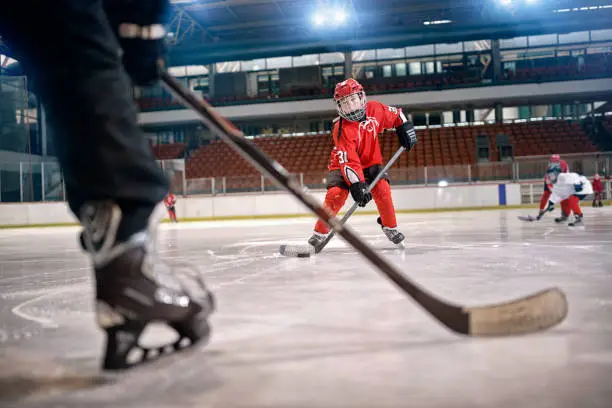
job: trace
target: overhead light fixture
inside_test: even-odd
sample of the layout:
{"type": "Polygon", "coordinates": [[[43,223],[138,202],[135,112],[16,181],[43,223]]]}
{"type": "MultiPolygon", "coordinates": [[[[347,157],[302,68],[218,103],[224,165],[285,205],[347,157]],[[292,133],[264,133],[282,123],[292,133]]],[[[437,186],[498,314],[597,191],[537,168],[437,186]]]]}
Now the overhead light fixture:
{"type": "Polygon", "coordinates": [[[500,3],[505,6],[508,6],[512,4],[512,0],[500,0],[500,3]]]}
{"type": "Polygon", "coordinates": [[[426,21],[422,23],[425,25],[432,25],[447,24],[452,22],[452,20],[435,20],[431,21],[426,21]]]}
{"type": "Polygon", "coordinates": [[[324,15],[320,13],[316,13],[313,18],[313,21],[316,26],[320,26],[324,24],[325,22],[325,17],[324,15]]]}
{"type": "Polygon", "coordinates": [[[586,6],[580,7],[561,9],[557,9],[553,10],[553,12],[558,13],[568,12],[589,11],[612,8],[612,3],[607,5],[586,6]]]}
{"type": "Polygon", "coordinates": [[[346,14],[343,10],[339,10],[335,12],[334,17],[335,21],[339,23],[343,23],[346,19],[346,14]]]}
{"type": "Polygon", "coordinates": [[[336,25],[345,23],[348,17],[346,11],[342,8],[331,8],[333,9],[322,11],[318,11],[313,15],[312,20],[314,25],[319,27],[324,26],[334,27],[336,25]]]}

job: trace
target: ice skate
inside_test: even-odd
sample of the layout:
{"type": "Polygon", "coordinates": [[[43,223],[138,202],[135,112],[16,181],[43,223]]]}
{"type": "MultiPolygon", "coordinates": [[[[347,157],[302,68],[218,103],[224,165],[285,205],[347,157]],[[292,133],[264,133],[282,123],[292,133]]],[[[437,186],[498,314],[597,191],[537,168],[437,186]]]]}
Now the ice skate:
{"type": "Polygon", "coordinates": [[[561,216],[554,219],[555,222],[558,223],[562,223],[568,220],[568,216],[562,213],[562,215],[561,216]]]}
{"type": "Polygon", "coordinates": [[[574,218],[574,220],[567,225],[570,227],[584,227],[583,218],[583,216],[575,215],[574,218]]]}
{"type": "Polygon", "coordinates": [[[314,231],[313,235],[309,238],[308,243],[315,248],[322,244],[326,240],[330,233],[325,233],[327,234],[316,232],[318,231],[314,231]]]}
{"type": "Polygon", "coordinates": [[[208,340],[210,330],[208,318],[215,308],[213,295],[208,291],[197,270],[176,271],[156,258],[156,232],[160,218],[157,210],[149,217],[148,228],[130,235],[128,239],[121,242],[116,238],[123,222],[129,222],[117,205],[111,202],[86,203],[81,212],[81,220],[84,227],[81,237],[81,245],[90,254],[96,278],[96,304],[97,324],[106,331],[107,339],[103,368],[109,370],[125,369],[146,361],[154,354],[160,355],[208,340]],[[138,340],[147,325],[152,322],[164,322],[175,330],[179,338],[174,343],[152,349],[140,346],[138,340]]]}
{"type": "Polygon", "coordinates": [[[405,236],[401,233],[397,227],[393,228],[383,226],[382,221],[380,217],[378,217],[377,222],[381,227],[386,237],[400,249],[405,249],[405,245],[404,242],[405,236]]]}

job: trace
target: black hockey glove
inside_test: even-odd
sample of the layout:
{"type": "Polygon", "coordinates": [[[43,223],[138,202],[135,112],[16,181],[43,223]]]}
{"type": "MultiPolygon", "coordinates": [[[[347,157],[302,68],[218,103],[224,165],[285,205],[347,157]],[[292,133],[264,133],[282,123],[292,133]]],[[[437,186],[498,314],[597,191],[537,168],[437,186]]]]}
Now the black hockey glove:
{"type": "Polygon", "coordinates": [[[417,137],[416,132],[411,122],[408,121],[395,128],[399,141],[400,145],[404,147],[409,151],[417,144],[417,137]]]}
{"type": "Polygon", "coordinates": [[[358,183],[353,183],[350,187],[350,191],[351,195],[355,202],[357,202],[360,207],[365,207],[368,202],[372,200],[372,195],[368,191],[366,194],[367,187],[365,183],[361,182],[356,182],[358,183]]]}
{"type": "Polygon", "coordinates": [[[536,219],[539,221],[543,216],[545,214],[548,212],[553,212],[555,208],[555,204],[551,201],[548,201],[547,206],[547,207],[540,211],[536,219]]]}
{"type": "Polygon", "coordinates": [[[166,49],[164,42],[166,35],[166,27],[169,11],[169,0],[104,0],[104,7],[111,26],[115,33],[123,51],[122,59],[124,67],[136,86],[146,86],[154,84],[160,77],[160,69],[164,64],[166,49]]]}

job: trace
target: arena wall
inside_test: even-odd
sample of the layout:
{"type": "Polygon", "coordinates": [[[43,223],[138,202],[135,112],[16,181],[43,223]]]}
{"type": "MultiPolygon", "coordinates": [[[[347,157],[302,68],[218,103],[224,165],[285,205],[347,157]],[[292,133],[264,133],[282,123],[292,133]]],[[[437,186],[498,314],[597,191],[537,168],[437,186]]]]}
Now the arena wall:
{"type": "MultiPolygon", "coordinates": [[[[259,194],[239,194],[211,196],[178,197],[177,212],[179,219],[199,219],[264,217],[285,216],[306,216],[310,213],[300,202],[285,192],[259,194]]],[[[521,203],[520,184],[487,184],[485,185],[461,185],[445,187],[396,187],[392,190],[395,206],[398,211],[447,209],[471,207],[484,207],[518,205],[521,203]]],[[[0,227],[69,224],[76,221],[64,202],[45,202],[47,203],[0,204],[0,227]]],[[[322,203],[325,191],[313,191],[312,194],[322,203]]],[[[364,211],[376,211],[372,201],[364,211]]],[[[350,198],[343,210],[347,209],[353,204],[350,198]]]]}

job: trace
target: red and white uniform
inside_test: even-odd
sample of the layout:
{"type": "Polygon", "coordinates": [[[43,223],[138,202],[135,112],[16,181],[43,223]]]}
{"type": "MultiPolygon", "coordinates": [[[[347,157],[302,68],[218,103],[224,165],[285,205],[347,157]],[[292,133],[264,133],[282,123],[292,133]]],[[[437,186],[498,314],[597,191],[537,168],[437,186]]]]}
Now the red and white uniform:
{"type": "MultiPolygon", "coordinates": [[[[551,195],[554,184],[557,182],[557,177],[562,173],[569,173],[569,168],[567,164],[564,160],[561,160],[559,155],[555,154],[551,156],[544,178],[544,191],[541,198],[540,205],[540,210],[543,210],[547,207],[549,199],[551,195]]],[[[567,209],[562,206],[562,210],[565,214],[567,209]]]]}
{"type": "Polygon", "coordinates": [[[169,193],[164,199],[164,204],[168,209],[174,207],[176,203],[176,197],[173,193],[169,193]]]}
{"type": "Polygon", "coordinates": [[[580,207],[579,202],[587,196],[593,194],[592,184],[587,178],[576,173],[562,173],[558,176],[558,180],[554,186],[550,197],[550,201],[555,204],[561,202],[562,208],[565,215],[569,216],[572,211],[575,215],[582,216],[582,211],[580,207]],[[579,191],[575,190],[577,186],[581,187],[579,191]]]}
{"type": "MultiPolygon", "coordinates": [[[[324,203],[324,207],[335,216],[342,207],[350,192],[345,188],[357,183],[369,183],[364,174],[364,170],[377,165],[382,165],[382,156],[379,143],[379,135],[383,130],[395,128],[407,121],[400,109],[393,107],[387,106],[377,101],[366,101],[365,93],[362,86],[354,79],[349,79],[338,84],[335,89],[334,98],[340,118],[336,119],[332,133],[334,144],[329,163],[330,179],[338,178],[337,173],[341,174],[346,184],[333,182],[329,184],[324,203]]],[[[378,210],[383,228],[396,229],[397,225],[390,187],[387,179],[381,178],[370,192],[378,210]]],[[[314,229],[316,233],[325,234],[331,231],[325,222],[318,220],[314,229]]]]}
{"type": "Polygon", "coordinates": [[[407,120],[401,110],[394,107],[387,106],[377,101],[368,101],[366,105],[365,120],[357,122],[342,119],[336,120],[332,133],[335,146],[331,152],[329,170],[340,170],[348,185],[364,180],[363,169],[383,163],[378,136],[383,130],[395,128],[407,120]],[[342,134],[338,135],[341,127],[342,134]]]}
{"type": "Polygon", "coordinates": [[[168,212],[169,217],[173,222],[177,222],[176,209],[175,210],[176,200],[177,202],[176,197],[173,193],[169,193],[164,199],[164,204],[168,212]]]}

